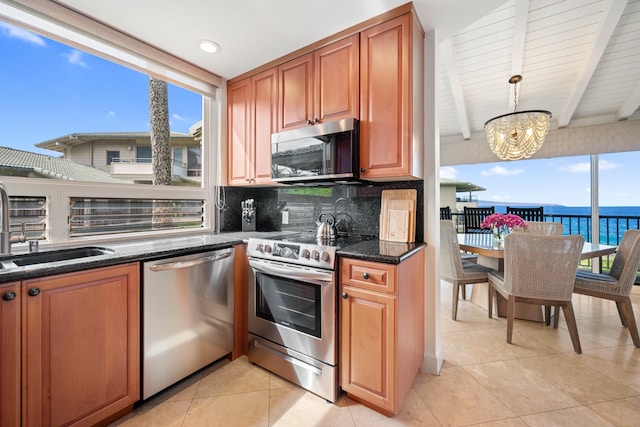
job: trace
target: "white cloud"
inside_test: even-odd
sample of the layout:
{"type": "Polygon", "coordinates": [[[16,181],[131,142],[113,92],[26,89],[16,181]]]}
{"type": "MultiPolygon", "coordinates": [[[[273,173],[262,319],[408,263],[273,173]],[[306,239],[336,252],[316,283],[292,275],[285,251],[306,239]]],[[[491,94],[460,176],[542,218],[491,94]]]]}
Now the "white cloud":
{"type": "MultiPolygon", "coordinates": [[[[560,171],[567,171],[573,173],[590,173],[591,167],[589,162],[580,162],[575,164],[559,168],[560,171]]],[[[618,163],[611,162],[607,160],[599,160],[599,171],[604,171],[613,170],[622,167],[622,165],[618,163]]]]}
{"type": "Polygon", "coordinates": [[[447,167],[441,167],[440,170],[440,177],[443,178],[449,179],[456,180],[458,172],[455,168],[449,166],[447,167]]]}
{"type": "Polygon", "coordinates": [[[590,171],[590,163],[586,162],[582,162],[571,165],[560,167],[559,168],[560,171],[567,171],[573,173],[589,173],[590,171]]]}
{"type": "Polygon", "coordinates": [[[84,67],[87,67],[87,65],[83,60],[83,53],[77,50],[73,49],[67,53],[63,53],[62,56],[63,56],[67,59],[70,64],[76,65],[84,67]]]}
{"type": "Polygon", "coordinates": [[[618,163],[608,162],[610,161],[604,160],[599,160],[599,171],[603,171],[616,169],[622,167],[622,165],[618,163]]]}
{"type": "Polygon", "coordinates": [[[34,44],[40,46],[45,46],[46,44],[44,39],[36,34],[21,28],[12,25],[4,22],[0,22],[0,30],[2,34],[10,38],[13,38],[21,40],[31,44],[34,44]]]}
{"type": "Polygon", "coordinates": [[[116,113],[113,111],[109,111],[106,115],[107,118],[114,118],[116,117],[116,113]]]}
{"type": "Polygon", "coordinates": [[[501,176],[516,175],[523,173],[525,171],[522,169],[516,169],[510,170],[502,166],[494,166],[494,167],[487,171],[483,171],[482,170],[481,175],[486,176],[497,175],[501,176]]]}
{"type": "Polygon", "coordinates": [[[499,202],[502,202],[507,201],[511,199],[510,196],[506,195],[493,195],[491,198],[491,200],[499,202]]]}
{"type": "Polygon", "coordinates": [[[172,114],[172,118],[176,119],[176,120],[184,122],[188,121],[188,119],[181,116],[177,114],[172,114]]]}

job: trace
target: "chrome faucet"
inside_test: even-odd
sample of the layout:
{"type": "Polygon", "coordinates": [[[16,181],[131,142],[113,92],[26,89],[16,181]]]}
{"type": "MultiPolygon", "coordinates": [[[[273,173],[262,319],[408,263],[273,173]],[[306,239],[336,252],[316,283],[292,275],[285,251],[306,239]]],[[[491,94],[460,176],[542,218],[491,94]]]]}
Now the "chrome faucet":
{"type": "Polygon", "coordinates": [[[8,195],[5,186],[0,182],[0,207],[2,219],[2,225],[0,233],[0,255],[9,255],[11,252],[11,244],[10,240],[11,236],[9,222],[9,218],[10,212],[8,195]]]}

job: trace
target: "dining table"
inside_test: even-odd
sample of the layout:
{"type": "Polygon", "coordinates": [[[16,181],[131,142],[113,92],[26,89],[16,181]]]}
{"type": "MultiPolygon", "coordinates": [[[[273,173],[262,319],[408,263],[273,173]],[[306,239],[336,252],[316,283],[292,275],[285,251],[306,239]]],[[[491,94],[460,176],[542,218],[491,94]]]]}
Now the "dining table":
{"type": "MultiPolygon", "coordinates": [[[[457,233],[459,248],[464,251],[479,255],[477,263],[499,271],[504,271],[504,242],[495,240],[492,233],[457,233]]],[[[585,260],[613,254],[617,251],[617,246],[594,243],[584,241],[580,260],[585,260]]],[[[516,309],[515,318],[537,321],[544,321],[542,309],[534,305],[520,303],[516,303],[516,309]]],[[[488,310],[488,283],[473,284],[471,295],[471,301],[488,310]]],[[[507,304],[505,299],[496,292],[496,309],[499,317],[505,317],[507,304]]]]}

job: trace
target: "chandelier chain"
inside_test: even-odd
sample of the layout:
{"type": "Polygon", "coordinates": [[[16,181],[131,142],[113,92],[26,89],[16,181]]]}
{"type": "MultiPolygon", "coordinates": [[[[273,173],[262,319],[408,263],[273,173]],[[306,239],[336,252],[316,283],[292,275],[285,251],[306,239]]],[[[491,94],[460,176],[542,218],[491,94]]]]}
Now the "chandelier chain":
{"type": "Polygon", "coordinates": [[[518,84],[516,81],[514,84],[514,114],[517,110],[517,101],[518,103],[517,90],[518,84]]]}

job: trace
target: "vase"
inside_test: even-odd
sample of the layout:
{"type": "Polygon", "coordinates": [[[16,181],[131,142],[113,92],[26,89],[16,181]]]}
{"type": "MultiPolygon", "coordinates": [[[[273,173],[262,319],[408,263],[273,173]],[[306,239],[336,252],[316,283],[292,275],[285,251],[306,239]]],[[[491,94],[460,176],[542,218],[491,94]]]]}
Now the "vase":
{"type": "Polygon", "coordinates": [[[492,231],[494,242],[498,244],[502,244],[507,234],[511,231],[508,227],[504,226],[501,226],[497,227],[492,227],[492,231]]]}

